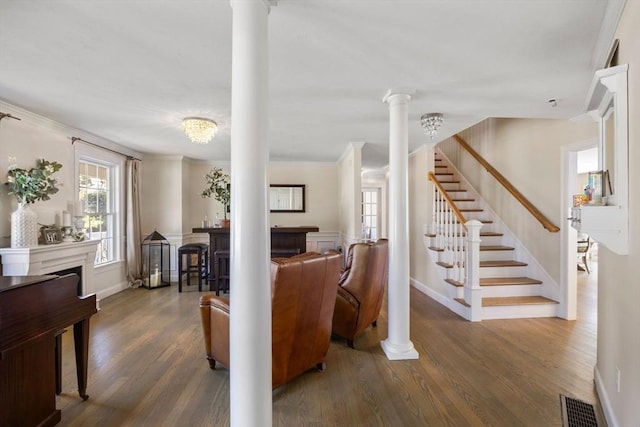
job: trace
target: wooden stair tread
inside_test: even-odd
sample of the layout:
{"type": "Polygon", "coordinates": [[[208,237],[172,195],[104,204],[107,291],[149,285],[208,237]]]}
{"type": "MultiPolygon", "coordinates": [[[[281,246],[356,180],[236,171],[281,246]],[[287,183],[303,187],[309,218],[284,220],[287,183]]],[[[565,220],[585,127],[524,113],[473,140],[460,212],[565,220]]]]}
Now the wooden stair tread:
{"type": "Polygon", "coordinates": [[[434,175],[439,176],[452,176],[455,175],[451,172],[435,172],[434,175]]]}
{"type": "Polygon", "coordinates": [[[463,283],[452,279],[445,279],[445,282],[450,284],[456,287],[463,287],[464,285],[463,283]]]}
{"type": "Polygon", "coordinates": [[[440,261],[436,262],[437,263],[435,264],[445,268],[453,268],[453,265],[451,264],[440,261]]]}
{"type": "MultiPolygon", "coordinates": [[[[516,296],[514,297],[492,297],[482,298],[482,306],[485,307],[509,306],[520,305],[543,305],[558,304],[558,302],[541,296],[516,296]]],[[[454,298],[455,301],[467,307],[472,307],[462,298],[454,298]]]]}
{"type": "MultiPolygon", "coordinates": [[[[477,220],[483,224],[491,224],[494,222],[491,220],[477,220]]],[[[459,224],[459,221],[456,219],[455,223],[459,224]]]]}
{"type": "Polygon", "coordinates": [[[476,200],[472,198],[453,198],[452,201],[455,202],[473,202],[476,200]]]}
{"type": "Polygon", "coordinates": [[[480,245],[480,251],[510,251],[515,249],[513,247],[498,245],[480,245]]]}
{"type": "Polygon", "coordinates": [[[465,209],[459,209],[461,213],[462,212],[483,212],[483,209],[479,208],[467,208],[465,209]]]}
{"type": "Polygon", "coordinates": [[[527,263],[511,260],[496,260],[492,261],[480,261],[480,267],[514,267],[527,266],[528,264],[527,263]]]}
{"type": "Polygon", "coordinates": [[[497,286],[520,285],[535,285],[542,284],[542,281],[526,277],[496,277],[492,278],[479,278],[480,286],[497,286]]]}
{"type": "Polygon", "coordinates": [[[482,307],[499,306],[522,305],[530,305],[553,304],[558,304],[558,302],[542,296],[514,296],[510,297],[492,297],[482,298],[482,307]]]}
{"type": "Polygon", "coordinates": [[[483,232],[482,230],[480,233],[480,236],[489,237],[498,237],[503,236],[503,233],[487,231],[483,232]]]}
{"type": "MultiPolygon", "coordinates": [[[[481,245],[480,247],[480,251],[511,251],[515,249],[512,247],[496,245],[481,245]]],[[[438,252],[443,252],[446,248],[442,247],[429,246],[428,249],[438,252]]],[[[464,251],[464,246],[459,248],[459,250],[464,251]]],[[[431,236],[428,237],[435,237],[435,235],[431,236]]]]}
{"type": "Polygon", "coordinates": [[[446,190],[446,193],[465,192],[467,192],[467,190],[465,189],[449,189],[451,190],[446,190]]]}
{"type": "Polygon", "coordinates": [[[467,307],[472,307],[462,298],[454,298],[455,301],[467,307]]]}

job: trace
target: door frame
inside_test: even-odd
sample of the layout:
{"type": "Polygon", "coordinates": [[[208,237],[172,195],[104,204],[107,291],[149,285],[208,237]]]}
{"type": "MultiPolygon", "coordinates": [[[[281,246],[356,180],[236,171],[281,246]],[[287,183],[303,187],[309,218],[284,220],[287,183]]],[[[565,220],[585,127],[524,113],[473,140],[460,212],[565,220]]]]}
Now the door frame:
{"type": "Polygon", "coordinates": [[[562,218],[561,223],[565,225],[561,229],[561,282],[562,296],[557,316],[567,320],[575,320],[577,316],[577,269],[576,265],[577,243],[577,231],[571,225],[570,221],[573,198],[577,184],[577,152],[598,147],[598,137],[562,146],[561,161],[561,174],[562,178],[561,201],[562,218]]]}

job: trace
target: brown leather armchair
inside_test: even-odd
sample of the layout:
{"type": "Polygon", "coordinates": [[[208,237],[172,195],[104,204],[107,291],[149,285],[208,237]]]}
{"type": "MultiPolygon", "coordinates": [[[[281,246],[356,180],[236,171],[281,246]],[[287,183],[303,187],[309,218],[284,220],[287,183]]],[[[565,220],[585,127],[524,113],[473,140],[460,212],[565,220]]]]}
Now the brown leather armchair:
{"type": "MultiPolygon", "coordinates": [[[[289,258],[274,258],[271,263],[272,311],[272,389],[277,388],[315,366],[322,370],[331,339],[331,323],[341,266],[341,255],[335,254],[322,255],[315,253],[305,253],[289,258]]],[[[230,368],[229,345],[229,300],[208,293],[200,298],[200,306],[206,353],[211,368],[215,369],[216,361],[230,368]]]]}
{"type": "Polygon", "coordinates": [[[359,335],[370,325],[376,326],[376,322],[381,308],[384,292],[388,279],[388,240],[380,239],[374,243],[357,243],[349,246],[346,266],[340,278],[333,318],[332,333],[347,339],[348,346],[353,348],[353,340],[359,335]]]}

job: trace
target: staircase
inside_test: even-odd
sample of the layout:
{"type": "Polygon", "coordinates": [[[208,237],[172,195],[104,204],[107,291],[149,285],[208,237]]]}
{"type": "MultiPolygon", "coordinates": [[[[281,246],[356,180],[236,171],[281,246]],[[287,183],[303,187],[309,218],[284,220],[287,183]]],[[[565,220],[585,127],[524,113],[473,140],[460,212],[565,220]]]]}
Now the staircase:
{"type": "Polygon", "coordinates": [[[436,153],[434,171],[430,178],[435,184],[433,222],[430,232],[425,234],[425,244],[444,284],[446,305],[464,318],[474,321],[494,319],[545,317],[556,317],[558,304],[555,290],[557,286],[544,270],[490,208],[484,202],[459,173],[440,153],[436,153]]]}

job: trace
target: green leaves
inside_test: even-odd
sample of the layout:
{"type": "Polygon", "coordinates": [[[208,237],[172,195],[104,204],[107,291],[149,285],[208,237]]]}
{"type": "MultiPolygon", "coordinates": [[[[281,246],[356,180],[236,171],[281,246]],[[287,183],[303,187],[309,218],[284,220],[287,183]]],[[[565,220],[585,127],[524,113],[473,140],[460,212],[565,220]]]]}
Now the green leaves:
{"type": "Polygon", "coordinates": [[[230,176],[223,172],[222,168],[214,167],[205,176],[207,186],[201,193],[201,197],[205,198],[214,197],[214,199],[223,204],[225,208],[225,219],[226,217],[226,208],[229,204],[231,195],[230,190],[230,176]]]}
{"type": "Polygon", "coordinates": [[[7,182],[5,183],[9,188],[9,194],[14,194],[19,203],[33,203],[39,200],[45,201],[50,199],[49,196],[58,192],[57,181],[52,175],[61,169],[62,165],[57,162],[50,162],[43,159],[38,159],[36,167],[27,170],[17,167],[14,158],[10,158],[10,164],[7,175],[7,182]]]}

